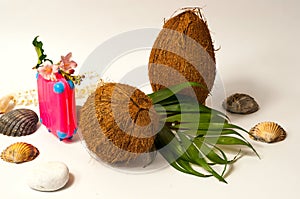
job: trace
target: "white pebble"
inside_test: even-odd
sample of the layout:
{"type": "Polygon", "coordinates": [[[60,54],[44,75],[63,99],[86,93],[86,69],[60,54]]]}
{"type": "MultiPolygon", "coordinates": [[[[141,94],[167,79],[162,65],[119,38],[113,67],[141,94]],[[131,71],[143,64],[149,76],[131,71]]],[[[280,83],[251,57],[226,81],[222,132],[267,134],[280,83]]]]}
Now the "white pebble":
{"type": "Polygon", "coordinates": [[[29,170],[27,181],[28,186],[32,188],[33,189],[41,191],[55,191],[65,186],[69,179],[69,170],[67,166],[64,163],[60,162],[45,162],[35,166],[30,172],[29,170]]]}

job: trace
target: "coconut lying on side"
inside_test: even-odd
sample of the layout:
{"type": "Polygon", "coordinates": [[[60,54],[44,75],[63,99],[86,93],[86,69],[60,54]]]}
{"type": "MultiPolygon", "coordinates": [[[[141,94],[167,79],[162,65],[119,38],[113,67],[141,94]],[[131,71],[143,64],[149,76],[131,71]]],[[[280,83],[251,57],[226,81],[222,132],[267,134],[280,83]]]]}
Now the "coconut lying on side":
{"type": "Polygon", "coordinates": [[[150,98],[141,91],[128,85],[112,83],[106,83],[103,85],[98,87],[94,93],[90,95],[81,110],[79,125],[80,131],[87,148],[95,156],[107,163],[115,165],[121,165],[124,163],[125,165],[146,164],[150,162],[149,158],[151,157],[149,154],[154,146],[155,133],[157,133],[158,121],[158,117],[154,109],[152,109],[152,102],[150,98]]]}

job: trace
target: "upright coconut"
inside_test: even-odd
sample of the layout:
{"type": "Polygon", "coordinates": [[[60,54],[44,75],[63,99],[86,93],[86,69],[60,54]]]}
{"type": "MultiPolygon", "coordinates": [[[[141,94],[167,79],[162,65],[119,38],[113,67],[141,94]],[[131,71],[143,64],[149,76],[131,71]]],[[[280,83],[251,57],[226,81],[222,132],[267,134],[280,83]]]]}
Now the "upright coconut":
{"type": "Polygon", "coordinates": [[[166,21],[153,46],[149,59],[148,72],[149,77],[153,91],[157,91],[163,88],[185,82],[195,82],[199,83],[204,87],[193,87],[192,91],[183,90],[182,94],[194,96],[198,99],[199,103],[203,104],[212,88],[214,83],[216,67],[214,49],[207,23],[202,16],[199,9],[195,8],[196,9],[188,9],[166,21]]]}
{"type": "Polygon", "coordinates": [[[146,164],[150,162],[152,156],[151,152],[154,146],[154,141],[158,126],[158,118],[155,111],[152,107],[152,100],[140,90],[128,85],[116,83],[105,83],[97,88],[95,92],[89,96],[81,110],[79,125],[80,131],[87,148],[98,158],[107,163],[118,166],[128,165],[133,166],[141,166],[141,164],[146,164]]]}

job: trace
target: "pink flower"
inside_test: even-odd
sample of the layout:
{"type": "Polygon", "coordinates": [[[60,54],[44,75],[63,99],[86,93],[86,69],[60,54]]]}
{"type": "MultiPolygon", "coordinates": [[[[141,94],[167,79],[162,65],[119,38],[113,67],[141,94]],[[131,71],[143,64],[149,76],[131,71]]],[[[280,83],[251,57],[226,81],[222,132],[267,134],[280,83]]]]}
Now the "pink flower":
{"type": "Polygon", "coordinates": [[[74,71],[73,69],[77,67],[77,63],[75,61],[71,60],[70,60],[72,56],[72,53],[71,52],[69,53],[65,56],[61,56],[61,60],[59,64],[59,69],[60,67],[63,71],[67,72],[71,72],[72,70],[74,71]]]}
{"type": "Polygon", "coordinates": [[[37,69],[39,73],[44,79],[53,81],[57,81],[55,73],[59,72],[58,71],[58,65],[54,65],[50,63],[46,62],[44,64],[37,69]]]}

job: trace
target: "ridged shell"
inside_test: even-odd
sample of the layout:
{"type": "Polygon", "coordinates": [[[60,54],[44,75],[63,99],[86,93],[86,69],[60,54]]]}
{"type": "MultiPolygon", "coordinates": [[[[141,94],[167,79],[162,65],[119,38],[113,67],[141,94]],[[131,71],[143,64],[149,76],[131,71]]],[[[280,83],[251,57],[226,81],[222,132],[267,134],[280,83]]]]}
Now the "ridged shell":
{"type": "Polygon", "coordinates": [[[14,163],[21,163],[30,161],[36,158],[39,154],[39,152],[37,148],[30,144],[22,142],[18,142],[9,146],[2,152],[1,157],[4,161],[14,163]]]}
{"type": "Polygon", "coordinates": [[[255,140],[264,142],[269,143],[278,142],[284,140],[286,137],[286,132],[281,126],[274,122],[262,122],[260,123],[259,123],[252,128],[251,129],[249,133],[251,138],[255,140]]]}
{"type": "Polygon", "coordinates": [[[250,96],[246,94],[237,93],[230,96],[226,99],[224,101],[222,105],[224,109],[228,111],[228,112],[240,114],[249,114],[255,112],[259,109],[259,105],[258,104],[253,97],[250,96]]]}
{"type": "Polygon", "coordinates": [[[39,119],[36,113],[33,111],[29,109],[16,109],[6,113],[0,117],[0,133],[5,135],[12,136],[23,136],[31,134],[37,130],[37,124],[39,119]]]}

